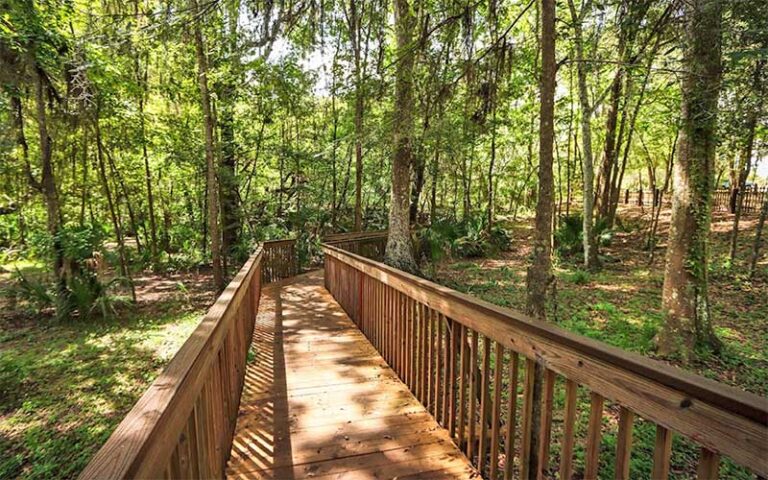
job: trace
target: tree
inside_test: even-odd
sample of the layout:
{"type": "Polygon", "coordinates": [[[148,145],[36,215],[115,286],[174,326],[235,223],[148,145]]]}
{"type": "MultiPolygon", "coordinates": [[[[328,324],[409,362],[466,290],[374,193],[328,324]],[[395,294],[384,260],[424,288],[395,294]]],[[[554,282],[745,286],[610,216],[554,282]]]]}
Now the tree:
{"type": "Polygon", "coordinates": [[[395,73],[395,96],[392,128],[394,140],[394,153],[392,158],[391,191],[389,214],[389,233],[386,247],[385,258],[386,263],[407,272],[415,273],[419,270],[414,257],[410,234],[409,211],[410,189],[410,176],[412,160],[413,102],[413,73],[415,53],[411,34],[415,26],[415,19],[408,0],[394,0],[397,62],[395,73]]]}
{"type": "Polygon", "coordinates": [[[594,193],[594,165],[592,149],[592,141],[591,124],[592,108],[590,104],[587,82],[587,66],[584,55],[583,22],[591,6],[591,0],[586,0],[582,5],[578,13],[575,7],[574,0],[569,0],[569,6],[574,32],[574,42],[576,55],[582,136],[583,205],[583,233],[584,267],[591,270],[599,266],[596,241],[593,231],[594,193]]]}
{"type": "MultiPolygon", "coordinates": [[[[204,120],[207,198],[208,212],[208,227],[210,238],[210,246],[214,283],[217,289],[221,291],[225,286],[222,264],[220,243],[217,175],[218,165],[215,148],[214,132],[215,128],[208,82],[208,65],[203,34],[200,19],[197,18],[193,26],[193,31],[198,71],[198,85],[204,120]]],[[[197,0],[190,0],[190,10],[197,15],[198,9],[197,0]]]]}
{"type": "Polygon", "coordinates": [[[759,258],[764,240],[763,239],[763,232],[765,223],[768,216],[768,198],[763,202],[754,241],[749,273],[749,278],[753,280],[756,273],[757,262],[759,258]]]}
{"type": "Polygon", "coordinates": [[[721,40],[722,0],[691,0],[684,3],[685,26],[684,37],[681,128],[677,159],[673,168],[673,180],[672,213],[662,295],[662,307],[665,313],[665,322],[656,338],[659,351],[662,355],[679,355],[685,359],[690,358],[696,346],[701,345],[718,348],[719,342],[714,334],[708,295],[708,241],[711,219],[711,196],[714,180],[714,162],[718,105],[721,75],[721,40]]]}
{"type": "MultiPolygon", "coordinates": [[[[546,305],[547,292],[553,279],[552,268],[552,230],[554,211],[554,179],[553,174],[554,152],[554,102],[556,81],[555,44],[556,33],[555,0],[541,0],[541,65],[540,84],[539,167],[538,174],[539,186],[533,240],[533,254],[526,278],[527,296],[527,313],[542,322],[547,320],[546,305]]],[[[541,476],[541,471],[545,466],[540,463],[542,383],[544,371],[543,366],[537,362],[535,367],[531,419],[531,428],[530,451],[523,452],[521,473],[521,477],[533,480],[541,476]]]]}

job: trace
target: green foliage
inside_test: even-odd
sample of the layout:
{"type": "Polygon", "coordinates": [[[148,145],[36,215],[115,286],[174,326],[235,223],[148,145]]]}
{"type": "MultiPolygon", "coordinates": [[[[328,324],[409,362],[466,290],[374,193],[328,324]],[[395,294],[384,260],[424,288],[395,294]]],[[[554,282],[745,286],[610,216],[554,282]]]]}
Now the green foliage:
{"type": "MultiPolygon", "coordinates": [[[[581,214],[572,214],[560,217],[560,223],[554,235],[555,247],[557,253],[563,258],[568,258],[573,257],[583,252],[583,218],[581,214]]],[[[603,218],[598,218],[593,227],[593,233],[597,241],[598,246],[606,246],[610,244],[613,238],[613,231],[608,226],[607,220],[603,218]]]]}
{"type": "Polygon", "coordinates": [[[475,258],[508,248],[510,243],[510,236],[504,227],[497,222],[488,230],[487,225],[487,220],[485,216],[474,216],[459,222],[449,219],[437,219],[430,226],[420,229],[416,236],[420,257],[435,262],[449,255],[466,258],[475,258]]]}

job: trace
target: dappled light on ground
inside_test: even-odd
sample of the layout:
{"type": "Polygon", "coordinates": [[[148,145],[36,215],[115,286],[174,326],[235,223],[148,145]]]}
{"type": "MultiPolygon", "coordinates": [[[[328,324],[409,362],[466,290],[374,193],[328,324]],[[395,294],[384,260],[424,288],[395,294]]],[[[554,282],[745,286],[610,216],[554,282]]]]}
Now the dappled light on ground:
{"type": "Polygon", "coordinates": [[[322,286],[322,272],[315,272],[265,289],[256,326],[228,472],[229,477],[262,479],[335,478],[471,478],[474,471],[443,429],[431,417],[322,286]]]}

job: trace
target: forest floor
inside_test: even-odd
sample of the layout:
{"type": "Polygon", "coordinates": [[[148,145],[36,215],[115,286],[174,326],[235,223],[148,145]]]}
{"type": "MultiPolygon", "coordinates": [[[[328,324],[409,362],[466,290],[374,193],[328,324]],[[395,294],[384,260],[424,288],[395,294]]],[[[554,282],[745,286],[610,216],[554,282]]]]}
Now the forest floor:
{"type": "MultiPolygon", "coordinates": [[[[564,328],[627,350],[654,357],[654,337],[662,322],[661,297],[669,211],[662,211],[659,229],[661,239],[652,265],[648,264],[649,252],[645,248],[649,210],[641,211],[638,206],[620,209],[621,227],[617,228],[609,245],[599,248],[604,265],[598,273],[588,273],[579,267],[580,258],[559,259],[555,261],[556,293],[549,306],[554,322],[564,328]]],[[[721,213],[714,216],[711,237],[710,296],[716,333],[725,346],[719,355],[704,352],[692,363],[683,367],[697,373],[760,395],[768,395],[768,260],[764,256],[755,279],[750,282],[747,277],[747,261],[751,255],[757,219],[754,215],[741,220],[736,265],[729,266],[729,244],[733,215],[721,213]]],[[[529,258],[532,227],[529,222],[508,225],[513,238],[511,249],[486,258],[470,259],[451,259],[440,262],[433,275],[439,283],[499,305],[521,310],[525,308],[525,276],[529,258]]]]}
{"type": "MultiPolygon", "coordinates": [[[[62,323],[10,306],[7,298],[0,296],[0,453],[0,478],[73,478],[77,475],[199,323],[199,318],[214,299],[210,275],[195,273],[179,273],[166,276],[143,274],[136,279],[138,304],[112,319],[78,320],[62,323]]],[[[10,282],[9,273],[0,273],[0,290],[10,282]]]]}
{"type": "MultiPolygon", "coordinates": [[[[182,273],[165,276],[146,274],[136,278],[138,305],[114,319],[59,323],[11,306],[6,298],[0,297],[0,478],[74,478],[196,326],[202,313],[214,299],[209,274],[182,273]]],[[[654,357],[653,338],[662,322],[660,293],[663,277],[664,243],[659,244],[654,265],[648,265],[648,253],[644,247],[649,212],[635,207],[620,210],[621,223],[610,244],[601,248],[605,267],[598,273],[586,273],[579,268],[577,259],[556,260],[556,301],[550,305],[558,326],[620,347],[654,357]]],[[[717,334],[725,345],[720,355],[704,354],[686,368],[706,376],[761,395],[768,393],[768,261],[762,260],[757,280],[747,282],[745,265],[753,242],[756,219],[753,215],[743,220],[738,265],[730,266],[727,260],[732,215],[717,214],[712,227],[711,299],[717,334]]],[[[486,258],[445,260],[437,265],[433,275],[439,282],[500,305],[522,310],[525,303],[525,278],[532,227],[528,218],[508,226],[513,236],[512,249],[486,258]]],[[[634,474],[648,477],[654,434],[653,424],[637,420],[636,445],[631,467],[634,474]]],[[[686,478],[699,455],[695,447],[675,436],[673,478],[686,478]]],[[[557,439],[563,398],[557,394],[553,438],[557,439]]],[[[602,448],[612,450],[617,436],[607,425],[602,448]]],[[[584,436],[587,409],[581,407],[577,434],[584,436]]],[[[610,455],[603,456],[609,460],[601,466],[601,475],[613,476],[610,455]]],[[[743,472],[726,463],[725,474],[739,479],[743,472]]],[[[670,218],[662,214],[660,235],[664,239],[670,218]]],[[[577,442],[576,467],[583,461],[582,442],[577,442]]],[[[0,272],[0,290],[10,282],[10,274],[0,272]]],[[[580,392],[580,401],[588,402],[587,392],[580,392]]],[[[557,464],[557,448],[555,444],[552,466],[557,464]]]]}
{"type": "MultiPolygon", "coordinates": [[[[598,273],[587,273],[580,268],[578,259],[558,259],[555,264],[556,294],[549,307],[555,323],[566,329],[624,349],[655,358],[653,341],[662,321],[661,298],[666,242],[658,244],[654,264],[648,265],[648,251],[644,248],[650,213],[637,207],[620,209],[622,228],[617,228],[610,245],[600,247],[604,266],[598,273]]],[[[754,280],[748,281],[746,259],[750,258],[757,219],[753,215],[741,221],[737,263],[731,267],[729,260],[729,242],[733,216],[728,214],[716,214],[713,220],[711,239],[710,296],[716,333],[724,344],[721,353],[701,352],[696,360],[687,365],[665,360],[702,375],[762,396],[768,395],[768,262],[764,256],[754,280]]],[[[507,226],[513,237],[511,249],[486,258],[468,259],[447,259],[438,263],[430,274],[437,282],[496,304],[520,310],[525,307],[525,277],[530,253],[531,221],[527,219],[507,226]]],[[[638,418],[635,423],[635,439],[631,461],[632,478],[650,478],[655,434],[654,424],[638,418]]],[[[610,403],[606,406],[599,478],[612,478],[617,437],[618,406],[610,403]]],[[[693,478],[699,451],[694,443],[675,435],[673,449],[671,479],[693,478]]],[[[584,445],[589,407],[589,396],[587,390],[579,389],[579,397],[575,459],[576,473],[583,469],[584,445]]],[[[557,386],[554,401],[552,467],[558,465],[564,400],[563,389],[557,386]]],[[[754,478],[749,473],[725,459],[720,478],[754,478]]],[[[662,241],[666,238],[670,213],[662,211],[660,230],[662,241]]]]}

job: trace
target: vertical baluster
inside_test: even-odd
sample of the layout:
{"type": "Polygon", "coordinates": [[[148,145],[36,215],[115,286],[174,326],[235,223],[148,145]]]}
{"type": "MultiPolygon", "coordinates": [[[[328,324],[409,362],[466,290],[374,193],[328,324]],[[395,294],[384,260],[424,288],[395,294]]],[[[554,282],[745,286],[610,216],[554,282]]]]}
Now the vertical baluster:
{"type": "Polygon", "coordinates": [[[670,467],[670,461],[673,433],[661,425],[656,425],[656,432],[652,478],[655,479],[663,480],[668,479],[670,467]]]}
{"type": "Polygon", "coordinates": [[[435,419],[440,425],[442,409],[441,411],[442,401],[441,392],[442,388],[441,384],[442,354],[442,336],[443,338],[441,315],[439,312],[435,311],[434,316],[435,334],[434,357],[434,381],[435,385],[434,394],[434,399],[435,419]]]}
{"type": "Polygon", "coordinates": [[[500,434],[500,427],[502,379],[504,350],[500,343],[494,342],[495,347],[494,358],[494,373],[493,388],[494,394],[493,399],[491,421],[490,454],[490,469],[489,476],[492,480],[496,480],[498,469],[500,434]]]}
{"type": "Polygon", "coordinates": [[[517,402],[519,374],[519,355],[515,352],[510,350],[509,377],[509,395],[507,409],[507,421],[505,443],[505,463],[504,480],[511,480],[513,472],[515,448],[514,450],[515,433],[517,421],[517,402]]]}
{"type": "Polygon", "coordinates": [[[413,369],[414,349],[413,333],[414,332],[410,306],[411,304],[411,299],[409,296],[405,296],[404,309],[404,315],[406,324],[405,331],[406,339],[405,337],[406,345],[405,351],[406,357],[406,383],[411,391],[413,392],[414,388],[413,369]]]}
{"type": "Polygon", "coordinates": [[[434,382],[435,382],[433,374],[434,366],[434,354],[435,332],[435,324],[432,310],[425,306],[424,307],[425,318],[427,322],[427,368],[426,372],[427,380],[426,403],[427,409],[434,416],[435,413],[434,408],[434,382]]]}
{"type": "Polygon", "coordinates": [[[460,364],[459,387],[459,399],[458,422],[458,432],[459,446],[464,445],[467,440],[465,436],[466,402],[469,359],[467,332],[467,328],[460,324],[460,364]]]}
{"type": "Polygon", "coordinates": [[[441,314],[440,318],[444,334],[443,337],[442,372],[441,374],[443,378],[442,386],[441,409],[441,424],[445,429],[449,428],[449,415],[450,395],[452,391],[450,387],[450,362],[451,340],[449,319],[441,314]]]}
{"type": "Polygon", "coordinates": [[[699,462],[697,470],[697,480],[718,480],[719,474],[720,454],[703,447],[701,449],[699,462]]]}
{"type": "Polygon", "coordinates": [[[424,314],[425,310],[424,306],[420,303],[416,303],[420,327],[420,369],[420,385],[419,390],[420,394],[419,399],[423,405],[428,406],[427,394],[428,378],[428,361],[427,363],[429,345],[427,336],[428,332],[428,323],[424,314]]]}
{"type": "Polygon", "coordinates": [[[543,478],[545,473],[548,469],[549,457],[549,452],[551,437],[551,431],[555,375],[553,371],[546,369],[544,376],[543,395],[541,411],[541,423],[540,421],[541,430],[539,450],[539,470],[537,474],[537,478],[543,478]]]}
{"type": "Polygon", "coordinates": [[[572,473],[572,465],[574,442],[577,396],[577,385],[573,380],[566,380],[564,418],[563,436],[561,452],[560,474],[562,480],[570,480],[572,473]]]}
{"type": "Polygon", "coordinates": [[[400,293],[398,290],[394,290],[394,323],[395,327],[394,344],[395,345],[394,352],[394,362],[396,366],[396,372],[402,381],[403,378],[401,355],[402,348],[401,345],[402,336],[401,321],[402,317],[400,314],[400,293]]]}
{"type": "Polygon", "coordinates": [[[615,475],[616,480],[629,480],[630,460],[632,441],[634,413],[623,406],[620,411],[618,435],[616,452],[615,475]]]}
{"type": "Polygon", "coordinates": [[[532,454],[532,443],[531,445],[533,426],[534,394],[534,389],[536,370],[536,361],[532,359],[526,359],[525,380],[523,397],[522,428],[522,438],[521,457],[520,461],[521,467],[521,473],[520,478],[528,478],[530,458],[532,454]]]}
{"type": "Polygon", "coordinates": [[[467,456],[471,462],[474,462],[474,457],[476,450],[475,442],[477,422],[476,418],[478,387],[478,377],[477,373],[478,367],[478,351],[479,333],[476,331],[472,331],[471,359],[469,368],[470,380],[469,402],[468,437],[467,456]]]}
{"type": "Polygon", "coordinates": [[[477,465],[478,469],[481,474],[485,471],[484,465],[485,465],[488,446],[488,421],[490,413],[490,401],[489,397],[490,383],[490,355],[491,345],[489,336],[483,336],[483,356],[482,363],[481,388],[480,392],[481,400],[479,421],[480,423],[480,431],[478,457],[477,465]]]}
{"type": "Polygon", "coordinates": [[[456,430],[456,414],[457,410],[456,399],[457,394],[456,389],[456,370],[457,356],[459,344],[459,331],[460,325],[452,319],[449,319],[450,335],[450,352],[449,375],[448,387],[449,391],[448,422],[449,430],[451,438],[455,438],[456,430]]]}
{"type": "Polygon", "coordinates": [[[592,391],[591,396],[590,412],[585,457],[585,472],[584,476],[585,480],[592,480],[597,478],[599,467],[599,455],[602,430],[602,421],[604,398],[598,394],[592,391]]]}

